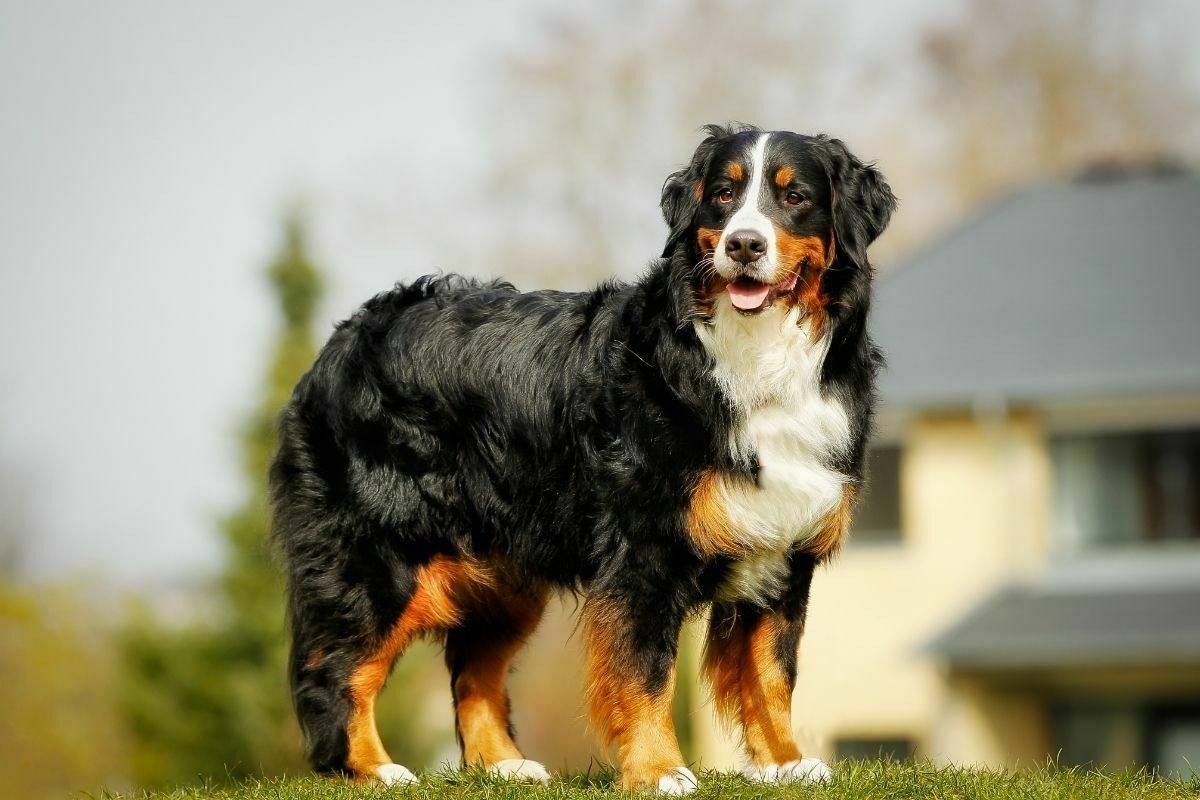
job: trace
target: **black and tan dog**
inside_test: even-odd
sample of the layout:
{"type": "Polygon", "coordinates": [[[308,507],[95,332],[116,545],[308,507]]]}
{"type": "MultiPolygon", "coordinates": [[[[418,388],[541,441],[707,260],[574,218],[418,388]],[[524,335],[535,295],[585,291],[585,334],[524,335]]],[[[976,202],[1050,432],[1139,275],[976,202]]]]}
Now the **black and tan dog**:
{"type": "Polygon", "coordinates": [[[376,731],[372,707],[397,657],[420,635],[444,640],[464,761],[510,777],[546,781],[546,769],[524,757],[512,738],[505,681],[511,659],[536,627],[550,593],[562,588],[582,594],[589,714],[598,734],[617,743],[624,787],[682,794],[697,785],[677,744],[670,713],[679,630],[687,615],[712,609],[704,666],[719,709],[742,726],[750,776],[771,781],[824,779],[830,772],[818,759],[802,758],[791,731],[791,695],[813,569],[843,543],[860,481],[880,358],[866,331],[872,273],[866,249],[887,224],[896,201],[880,174],[827,137],[712,126],[687,167],[666,179],[661,203],[670,231],[664,253],[635,284],[610,283],[590,292],[518,291],[508,284],[429,276],[375,297],[338,327],[281,416],[280,448],[271,471],[276,535],[285,555],[290,585],[293,696],[314,768],[399,783],[417,779],[389,758],[376,731]]]}

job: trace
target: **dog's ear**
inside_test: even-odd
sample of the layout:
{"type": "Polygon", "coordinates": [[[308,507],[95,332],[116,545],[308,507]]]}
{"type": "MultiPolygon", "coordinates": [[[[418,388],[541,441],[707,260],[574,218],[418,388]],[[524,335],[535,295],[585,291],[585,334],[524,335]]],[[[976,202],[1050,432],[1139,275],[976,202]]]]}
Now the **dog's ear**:
{"type": "Polygon", "coordinates": [[[868,264],[867,248],[885,229],[897,205],[897,199],[881,173],[871,164],[865,164],[850,152],[842,141],[835,139],[826,139],[831,190],[833,199],[832,208],[837,246],[856,264],[864,267],[868,264]]]}
{"type": "Polygon", "coordinates": [[[691,227],[703,197],[703,181],[718,145],[731,135],[731,131],[719,125],[706,125],[704,129],[707,135],[697,148],[688,166],[669,175],[663,185],[660,204],[669,232],[662,256],[669,256],[691,227]]]}

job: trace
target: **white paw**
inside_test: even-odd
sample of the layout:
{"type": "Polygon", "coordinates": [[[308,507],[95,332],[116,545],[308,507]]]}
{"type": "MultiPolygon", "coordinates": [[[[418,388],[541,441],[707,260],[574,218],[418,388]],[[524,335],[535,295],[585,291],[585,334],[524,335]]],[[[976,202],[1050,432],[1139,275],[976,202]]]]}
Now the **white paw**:
{"type": "Polygon", "coordinates": [[[386,786],[416,785],[419,781],[416,775],[402,765],[392,763],[381,765],[375,769],[375,777],[386,786]]]}
{"type": "Polygon", "coordinates": [[[526,759],[503,759],[487,767],[489,772],[503,779],[542,783],[548,783],[551,778],[549,771],[541,764],[535,761],[526,759]]]}
{"type": "Polygon", "coordinates": [[[676,768],[670,773],[661,777],[658,784],[658,793],[665,795],[678,796],[690,794],[698,788],[698,782],[694,774],[685,765],[676,768]]]}
{"type": "Polygon", "coordinates": [[[744,770],[745,776],[753,781],[771,784],[780,784],[796,782],[811,784],[828,782],[832,776],[832,771],[822,760],[815,758],[804,758],[783,763],[749,767],[744,770]]]}

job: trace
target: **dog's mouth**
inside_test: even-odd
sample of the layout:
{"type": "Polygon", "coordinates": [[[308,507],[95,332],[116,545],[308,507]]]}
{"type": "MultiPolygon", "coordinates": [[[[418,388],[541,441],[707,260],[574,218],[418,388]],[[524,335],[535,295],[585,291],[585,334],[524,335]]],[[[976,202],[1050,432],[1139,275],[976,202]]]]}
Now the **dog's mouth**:
{"type": "Polygon", "coordinates": [[[726,288],[733,306],[739,311],[745,313],[758,313],[769,307],[778,296],[790,292],[795,288],[799,275],[798,271],[793,271],[784,280],[774,284],[763,283],[744,276],[738,278],[728,283],[726,288]]]}

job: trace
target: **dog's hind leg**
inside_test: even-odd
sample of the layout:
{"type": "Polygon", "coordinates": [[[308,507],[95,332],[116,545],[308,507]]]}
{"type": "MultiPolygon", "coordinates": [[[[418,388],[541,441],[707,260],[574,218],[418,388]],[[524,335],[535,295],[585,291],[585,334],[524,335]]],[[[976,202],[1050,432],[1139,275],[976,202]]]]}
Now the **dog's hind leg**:
{"type": "MultiPolygon", "coordinates": [[[[421,635],[441,633],[461,622],[464,600],[490,581],[489,573],[473,561],[438,555],[412,572],[412,589],[397,618],[382,634],[359,638],[331,630],[325,645],[314,642],[313,637],[295,638],[293,645],[293,667],[297,712],[309,744],[310,760],[319,772],[347,772],[357,777],[374,778],[388,784],[416,783],[416,777],[404,767],[393,763],[382,743],[375,724],[375,702],[395,662],[412,641],[421,635]]],[[[298,623],[294,609],[293,630],[298,623]]]]}
{"type": "Polygon", "coordinates": [[[549,594],[543,588],[500,584],[477,594],[460,624],[447,633],[445,657],[450,674],[456,717],[456,731],[466,765],[479,765],[502,777],[541,782],[549,781],[550,774],[541,763],[525,759],[515,743],[505,682],[511,661],[540,622],[549,594]]]}

